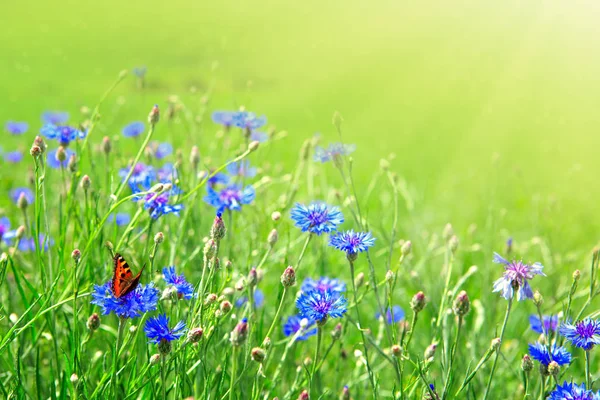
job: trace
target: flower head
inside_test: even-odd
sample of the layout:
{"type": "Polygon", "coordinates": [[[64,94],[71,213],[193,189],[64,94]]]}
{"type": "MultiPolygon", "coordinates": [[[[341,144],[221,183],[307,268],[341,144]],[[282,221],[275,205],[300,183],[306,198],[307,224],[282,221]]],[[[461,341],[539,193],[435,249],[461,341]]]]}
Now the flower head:
{"type": "Polygon", "coordinates": [[[251,112],[241,111],[233,114],[233,118],[232,119],[233,123],[236,127],[250,131],[260,128],[266,124],[267,120],[265,116],[258,117],[257,115],[251,112]]]}
{"type": "Polygon", "coordinates": [[[375,241],[370,232],[355,232],[351,230],[349,231],[332,233],[329,244],[333,247],[346,253],[346,254],[351,255],[366,251],[369,247],[373,246],[375,241]]]}
{"type": "Polygon", "coordinates": [[[538,342],[533,344],[529,344],[529,353],[531,357],[541,363],[542,365],[547,366],[553,361],[557,363],[560,366],[568,364],[571,362],[571,355],[564,347],[560,346],[553,345],[550,352],[547,346],[538,342]]]}
{"type": "Polygon", "coordinates": [[[296,340],[301,341],[307,340],[311,336],[315,335],[317,333],[317,329],[313,327],[315,323],[313,321],[307,320],[307,325],[303,328],[301,322],[303,318],[297,315],[289,317],[283,327],[283,331],[286,336],[291,336],[295,334],[302,329],[304,329],[302,333],[298,336],[296,340]]]}
{"type": "MultiPolygon", "coordinates": [[[[263,306],[265,298],[264,294],[260,289],[256,288],[254,291],[254,306],[255,308],[259,308],[263,306]]],[[[248,297],[242,296],[244,297],[240,297],[235,303],[235,306],[239,308],[241,307],[248,302],[248,297]]]]}
{"type": "Polygon", "coordinates": [[[34,201],[34,195],[31,189],[30,189],[26,187],[19,187],[11,190],[10,195],[12,201],[16,204],[17,204],[22,194],[26,200],[28,204],[32,204],[34,201]]]}
{"type": "Polygon", "coordinates": [[[535,263],[531,265],[518,261],[509,262],[495,252],[493,261],[500,264],[504,264],[505,271],[503,277],[495,281],[493,287],[493,292],[501,292],[502,297],[508,300],[513,298],[514,294],[514,290],[517,290],[517,299],[520,301],[533,298],[533,292],[528,282],[536,275],[546,276],[542,271],[543,267],[540,263],[535,263]]]}
{"type": "Polygon", "coordinates": [[[234,124],[234,120],[233,122],[235,112],[227,111],[215,111],[212,115],[212,120],[216,123],[222,125],[226,128],[230,127],[234,124]]]}
{"type": "MultiPolygon", "coordinates": [[[[128,183],[134,192],[141,191],[145,191],[149,190],[157,178],[156,172],[152,166],[147,165],[143,163],[137,163],[133,168],[128,183]]],[[[119,169],[119,174],[120,178],[124,181],[129,173],[131,167],[127,167],[119,169]]]]}
{"type": "MultiPolygon", "coordinates": [[[[24,237],[19,240],[18,244],[18,248],[20,252],[32,252],[36,250],[36,240],[32,237],[24,237]]],[[[47,251],[49,247],[53,245],[54,241],[49,237],[46,241],[46,236],[42,234],[38,235],[38,243],[42,251],[47,251]]],[[[11,246],[16,235],[16,229],[15,231],[11,231],[4,237],[11,246]]]]}
{"type": "Polygon", "coordinates": [[[129,124],[125,126],[122,130],[122,134],[126,137],[136,137],[143,133],[145,129],[145,125],[144,123],[140,121],[136,121],[129,124]]]}
{"type": "Polygon", "coordinates": [[[269,135],[267,133],[260,131],[252,131],[250,136],[250,140],[252,141],[256,141],[260,143],[264,143],[265,142],[269,139],[269,135]]]}
{"type": "Polygon", "coordinates": [[[65,160],[61,162],[57,157],[58,149],[55,149],[48,151],[46,160],[49,167],[56,169],[61,168],[67,168],[69,160],[71,156],[77,154],[69,148],[64,148],[65,160]]]}
{"type": "Polygon", "coordinates": [[[152,317],[146,322],[144,330],[150,342],[157,344],[163,341],[171,342],[171,341],[179,339],[185,332],[185,325],[184,321],[179,321],[173,328],[169,328],[169,318],[164,314],[159,314],[158,316],[152,317]]]}
{"type": "Polygon", "coordinates": [[[194,294],[194,286],[188,282],[183,274],[179,275],[175,273],[175,266],[170,266],[163,268],[163,273],[164,279],[167,284],[172,285],[176,289],[179,296],[184,298],[188,300],[192,298],[194,294]]]}
{"type": "Polygon", "coordinates": [[[110,214],[108,218],[107,219],[108,222],[115,222],[117,226],[124,226],[128,224],[131,220],[131,216],[127,213],[119,213],[115,214],[110,214]]]}
{"type": "Polygon", "coordinates": [[[316,202],[307,206],[297,203],[291,211],[291,219],[295,222],[295,226],[299,228],[304,232],[310,232],[319,235],[333,231],[344,221],[343,215],[339,208],[334,206],[330,206],[324,203],[316,202]]]}
{"type": "Polygon", "coordinates": [[[585,350],[590,350],[595,345],[600,344],[600,322],[589,318],[587,318],[574,324],[568,323],[563,323],[559,329],[559,333],[572,343],[574,346],[579,347],[585,350]]]}
{"type": "Polygon", "coordinates": [[[4,160],[7,162],[12,163],[16,163],[20,162],[23,158],[23,154],[21,151],[15,150],[17,151],[8,152],[4,154],[4,160]]]}
{"type": "Polygon", "coordinates": [[[139,284],[133,291],[120,298],[115,297],[112,290],[112,282],[108,281],[105,285],[95,285],[92,294],[92,299],[91,303],[100,306],[104,315],[110,314],[111,312],[115,313],[118,317],[129,318],[135,318],[146,312],[155,310],[159,297],[159,290],[155,288],[152,282],[146,285],[139,284]]]}
{"type": "Polygon", "coordinates": [[[255,191],[252,185],[248,185],[243,190],[241,185],[232,184],[218,191],[210,187],[207,188],[207,194],[204,198],[204,201],[216,208],[221,212],[226,209],[237,211],[240,211],[243,205],[251,204],[255,198],[255,191]]]}
{"type": "Polygon", "coordinates": [[[317,280],[307,277],[303,282],[301,288],[302,292],[317,291],[324,292],[329,291],[337,293],[342,293],[346,291],[346,285],[341,281],[337,279],[333,279],[328,277],[322,277],[317,280]]]}
{"type": "Polygon", "coordinates": [[[159,194],[155,193],[150,193],[146,194],[143,198],[144,204],[144,208],[148,210],[150,214],[151,218],[156,219],[163,215],[170,214],[172,213],[179,216],[179,212],[183,209],[183,204],[174,204],[176,205],[169,204],[169,192],[164,192],[159,194]]]}
{"type": "Polygon", "coordinates": [[[230,175],[235,176],[252,178],[256,175],[257,171],[257,167],[251,167],[249,160],[242,160],[244,161],[234,162],[227,166],[227,170],[230,175]]]}
{"type": "Polygon", "coordinates": [[[161,142],[152,141],[154,142],[150,142],[149,146],[152,151],[153,154],[156,159],[162,159],[173,153],[173,147],[170,143],[166,142],[160,143],[161,142]]]}
{"type": "MultiPolygon", "coordinates": [[[[398,322],[402,321],[405,317],[405,312],[400,306],[396,305],[391,308],[388,308],[387,312],[386,313],[386,320],[387,324],[397,323],[398,322]]],[[[375,318],[379,320],[382,316],[381,313],[377,313],[375,318]]]]}
{"type": "Polygon", "coordinates": [[[67,112],[57,111],[47,111],[42,114],[42,120],[45,124],[49,124],[58,125],[63,124],[67,122],[69,118],[69,114],[67,112]]]}
{"type": "Polygon", "coordinates": [[[46,124],[41,128],[40,133],[47,138],[53,140],[57,140],[61,146],[67,146],[73,141],[77,139],[84,139],[87,133],[76,128],[69,126],[63,125],[63,126],[51,124],[46,124]]]}
{"type": "Polygon", "coordinates": [[[558,324],[558,315],[549,315],[543,316],[543,324],[539,317],[535,315],[531,315],[529,319],[531,328],[535,332],[541,334],[548,332],[552,332],[557,330],[558,324]]]}
{"type": "Polygon", "coordinates": [[[314,160],[319,161],[323,163],[332,160],[338,159],[343,156],[346,156],[352,153],[356,150],[356,145],[352,144],[332,143],[326,148],[318,146],[315,149],[314,160]]]}
{"type": "Polygon", "coordinates": [[[14,135],[20,135],[28,131],[29,125],[25,122],[20,122],[8,121],[5,125],[5,127],[6,131],[14,135]]]}
{"type": "Polygon", "coordinates": [[[10,231],[10,221],[7,217],[3,217],[1,218],[0,219],[0,242],[3,240],[9,240],[15,237],[16,233],[16,231],[10,231]]]}
{"type": "Polygon", "coordinates": [[[548,400],[600,400],[600,394],[598,393],[594,394],[592,390],[587,390],[585,384],[578,385],[573,383],[569,383],[565,381],[562,385],[558,384],[553,392],[550,393],[548,400]]]}
{"type": "Polygon", "coordinates": [[[341,293],[330,291],[310,291],[308,292],[303,292],[296,301],[297,308],[298,308],[302,317],[320,323],[324,323],[329,317],[334,318],[340,318],[347,310],[347,301],[341,293]]]}

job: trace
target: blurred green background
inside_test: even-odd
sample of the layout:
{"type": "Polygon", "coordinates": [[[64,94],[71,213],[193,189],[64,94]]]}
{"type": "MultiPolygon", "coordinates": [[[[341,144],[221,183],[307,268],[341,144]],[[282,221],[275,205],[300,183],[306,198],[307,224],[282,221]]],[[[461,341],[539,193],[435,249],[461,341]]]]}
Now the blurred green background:
{"type": "Polygon", "coordinates": [[[188,94],[192,85],[202,92],[214,81],[215,89],[210,108],[233,108],[242,105],[268,117],[270,122],[290,135],[268,155],[279,160],[294,159],[302,140],[319,131],[326,141],[338,139],[330,120],[335,109],[343,114],[346,139],[357,144],[356,161],[357,180],[366,184],[381,158],[395,152],[394,169],[407,180],[417,200],[417,210],[424,222],[440,224],[451,220],[460,232],[473,222],[483,225],[492,212],[502,216],[501,227],[517,238],[545,234],[555,246],[568,247],[575,244],[591,247],[596,241],[599,222],[595,215],[598,193],[600,105],[600,6],[591,1],[570,2],[474,1],[305,1],[301,2],[161,1],[110,1],[6,2],[2,10],[0,73],[0,120],[29,120],[32,130],[27,137],[3,138],[3,148],[27,150],[44,110],[68,110],[75,116],[81,105],[93,106],[122,69],[143,65],[148,67],[146,91],[137,91],[132,78],[120,86],[104,107],[103,114],[110,114],[119,98],[123,105],[103,134],[118,134],[125,122],[144,118],[153,103],[165,104],[168,94],[188,94]]]}

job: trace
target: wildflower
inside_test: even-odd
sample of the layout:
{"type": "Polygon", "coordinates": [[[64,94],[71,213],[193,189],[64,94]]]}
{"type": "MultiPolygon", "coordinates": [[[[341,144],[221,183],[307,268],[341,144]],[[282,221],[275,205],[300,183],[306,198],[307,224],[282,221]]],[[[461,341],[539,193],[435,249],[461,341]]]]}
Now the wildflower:
{"type": "Polygon", "coordinates": [[[331,160],[339,160],[342,156],[346,156],[352,154],[356,149],[356,145],[352,144],[332,143],[326,149],[318,145],[315,149],[314,160],[319,161],[323,163],[327,162],[331,160]]]}
{"type": "MultiPolygon", "coordinates": [[[[255,308],[259,308],[263,306],[264,304],[265,298],[264,294],[261,290],[257,288],[254,292],[254,306],[255,308]]],[[[239,308],[241,307],[248,302],[248,298],[246,297],[241,297],[235,302],[235,306],[239,308]]]]}
{"type": "Polygon", "coordinates": [[[103,285],[95,285],[92,294],[92,299],[91,303],[101,307],[103,315],[107,315],[113,312],[118,316],[122,318],[135,318],[146,312],[152,311],[156,309],[160,291],[154,287],[152,282],[146,285],[139,284],[133,291],[120,298],[116,298],[112,291],[112,282],[109,281],[103,285]]]}
{"type": "Polygon", "coordinates": [[[164,192],[159,194],[153,193],[149,193],[144,196],[143,200],[144,204],[144,208],[148,210],[152,219],[158,219],[160,216],[172,213],[178,216],[180,211],[184,208],[182,204],[176,204],[174,205],[168,204],[169,200],[169,192],[164,192]]]}
{"type": "Polygon", "coordinates": [[[347,301],[341,293],[329,290],[325,291],[312,290],[314,291],[303,292],[297,300],[296,303],[302,317],[315,321],[320,324],[324,324],[329,317],[334,318],[340,318],[347,310],[347,301]]]}
{"type": "Polygon", "coordinates": [[[307,206],[297,203],[291,211],[291,219],[295,222],[295,226],[299,228],[304,232],[310,232],[319,235],[323,233],[328,233],[335,230],[340,223],[344,222],[344,217],[338,207],[328,205],[324,203],[315,202],[307,206]]]}
{"type": "Polygon", "coordinates": [[[188,282],[183,274],[179,275],[175,273],[175,266],[170,266],[163,268],[163,274],[165,282],[169,285],[172,285],[177,291],[179,298],[184,298],[188,300],[192,298],[194,294],[194,286],[188,282]]]}
{"type": "MultiPolygon", "coordinates": [[[[133,167],[131,175],[128,182],[133,191],[143,190],[146,191],[150,189],[153,182],[157,179],[157,175],[153,167],[147,165],[143,163],[138,163],[133,167]]],[[[119,169],[119,175],[124,182],[131,168],[129,167],[119,169]]]]}
{"type": "Polygon", "coordinates": [[[255,198],[255,189],[250,185],[246,186],[246,188],[242,189],[241,185],[234,184],[226,187],[218,192],[209,186],[207,189],[207,194],[204,198],[205,202],[221,211],[225,209],[236,211],[240,211],[243,205],[251,204],[255,198]]]}
{"type": "Polygon", "coordinates": [[[529,373],[533,368],[533,362],[531,358],[528,354],[525,354],[522,359],[521,365],[521,369],[526,373],[529,373]]]}
{"type": "Polygon", "coordinates": [[[530,325],[532,330],[537,333],[541,334],[552,331],[556,331],[558,326],[558,315],[543,316],[543,323],[537,315],[531,315],[529,319],[530,325]]]}
{"type": "Polygon", "coordinates": [[[243,318],[236,326],[230,334],[230,341],[233,346],[239,346],[246,340],[248,333],[248,322],[247,318],[243,318]]]}
{"type": "Polygon", "coordinates": [[[46,124],[51,124],[56,125],[63,124],[67,122],[69,118],[69,114],[67,112],[55,111],[47,111],[42,114],[42,121],[46,124]]]}
{"type": "Polygon", "coordinates": [[[369,247],[373,246],[375,241],[370,232],[355,232],[352,230],[349,231],[341,232],[334,232],[330,237],[329,245],[337,249],[345,252],[350,257],[354,257],[360,252],[367,251],[369,247]]]}
{"type": "Polygon", "coordinates": [[[283,333],[287,336],[292,336],[302,329],[301,333],[296,340],[301,341],[307,340],[307,338],[314,335],[318,332],[316,328],[310,329],[314,324],[314,322],[307,319],[305,319],[304,327],[302,323],[303,318],[302,317],[296,315],[288,317],[287,322],[283,325],[283,333]]]}
{"type": "Polygon", "coordinates": [[[568,323],[563,323],[559,329],[559,333],[563,336],[575,346],[583,349],[586,351],[590,350],[595,345],[600,344],[600,322],[589,318],[587,318],[574,324],[568,323]]]}
{"type": "Polygon", "coordinates": [[[122,134],[126,137],[137,137],[145,131],[145,125],[144,123],[140,121],[136,121],[129,124],[125,126],[122,130],[122,134]]]}
{"type": "Polygon", "coordinates": [[[258,117],[252,112],[241,111],[233,114],[232,120],[233,124],[237,127],[245,130],[249,132],[260,128],[266,124],[267,120],[265,116],[258,117]]]}
{"type": "MultiPolygon", "coordinates": [[[[402,321],[405,317],[405,313],[403,309],[399,306],[398,305],[394,305],[393,307],[387,309],[386,314],[386,320],[387,324],[398,323],[396,322],[402,321]]],[[[381,313],[378,312],[375,316],[378,320],[382,317],[381,313]]]]}
{"type": "Polygon", "coordinates": [[[53,140],[57,140],[61,146],[67,146],[73,141],[77,139],[82,139],[86,137],[87,132],[80,130],[70,126],[63,125],[63,126],[51,124],[46,124],[41,128],[40,133],[47,138],[53,140]]]}
{"type": "Polygon", "coordinates": [[[61,148],[52,150],[47,153],[47,165],[55,169],[62,168],[66,168],[68,165],[68,161],[75,153],[72,149],[60,147],[61,148]],[[59,160],[59,156],[63,157],[62,155],[66,156],[64,160],[59,160]],[[59,149],[63,149],[60,152],[59,149]]]}
{"type": "MultiPolygon", "coordinates": [[[[24,252],[32,252],[36,250],[36,240],[32,237],[25,238],[21,238],[18,243],[18,247],[19,251],[24,252]]],[[[41,247],[43,251],[47,251],[49,247],[53,245],[54,241],[51,239],[46,240],[46,236],[41,233],[38,237],[38,243],[40,247],[41,247]]],[[[18,229],[13,237],[17,238],[18,229]]]]}
{"type": "Polygon", "coordinates": [[[260,143],[264,143],[265,142],[269,139],[269,135],[267,133],[260,131],[252,131],[250,136],[250,140],[252,141],[256,141],[260,143]]]}
{"type": "Polygon", "coordinates": [[[227,166],[227,170],[230,175],[234,176],[252,178],[256,176],[257,172],[257,167],[250,167],[250,162],[246,160],[241,161],[232,163],[227,166]]]}
{"type": "Polygon", "coordinates": [[[149,144],[149,148],[151,149],[153,154],[156,159],[162,159],[173,153],[173,146],[169,143],[167,142],[161,143],[154,141],[149,144]]]}
{"type": "Polygon", "coordinates": [[[169,328],[169,319],[165,314],[161,314],[155,317],[152,317],[146,322],[144,330],[151,343],[157,344],[162,341],[170,342],[178,339],[185,333],[185,325],[184,321],[179,321],[173,328],[169,328]]]}
{"type": "Polygon", "coordinates": [[[131,216],[127,213],[118,213],[116,214],[110,214],[107,219],[108,222],[115,222],[117,226],[124,226],[128,224],[131,220],[131,216]]]}
{"type": "Polygon", "coordinates": [[[23,158],[23,154],[21,151],[15,150],[17,151],[8,152],[4,154],[4,160],[7,162],[12,163],[16,163],[20,162],[23,158]]]}
{"type": "Polygon", "coordinates": [[[16,233],[16,231],[10,231],[10,221],[7,217],[4,217],[0,218],[0,243],[3,239],[5,240],[9,240],[15,237],[16,233]]]}
{"type": "Polygon", "coordinates": [[[548,400],[595,400],[600,399],[600,394],[594,394],[592,390],[587,390],[585,384],[578,385],[573,383],[569,383],[565,381],[562,385],[558,384],[553,392],[550,393],[548,400]]]}
{"type": "Polygon", "coordinates": [[[217,124],[223,125],[226,129],[230,128],[234,123],[234,120],[233,122],[235,112],[227,111],[215,111],[212,115],[212,120],[217,124]]]}
{"type": "Polygon", "coordinates": [[[28,131],[29,126],[26,122],[22,122],[8,121],[5,125],[5,127],[6,131],[14,135],[20,135],[28,131]]]}
{"type": "Polygon", "coordinates": [[[19,187],[11,190],[10,195],[12,201],[16,204],[18,203],[21,196],[25,196],[24,197],[28,204],[32,204],[34,201],[34,195],[31,189],[24,187],[19,187]]]}
{"type": "Polygon", "coordinates": [[[560,346],[553,345],[550,352],[548,349],[548,347],[538,342],[533,344],[529,344],[529,353],[531,357],[539,362],[543,365],[547,367],[550,363],[550,362],[555,361],[559,366],[569,364],[571,361],[571,355],[564,347],[560,346]]]}
{"type": "Polygon", "coordinates": [[[223,314],[227,314],[232,309],[232,305],[229,301],[225,300],[219,305],[219,309],[223,314]]]}
{"type": "Polygon", "coordinates": [[[211,228],[211,238],[212,238],[217,241],[222,240],[225,236],[226,232],[226,228],[222,218],[222,214],[221,213],[217,213],[213,222],[213,224],[211,228]]]}
{"type": "Polygon", "coordinates": [[[515,261],[509,262],[495,252],[493,261],[500,264],[504,264],[505,271],[503,277],[495,281],[493,287],[493,292],[501,292],[502,297],[508,300],[513,298],[514,294],[514,290],[517,290],[517,300],[533,299],[533,292],[528,281],[536,275],[546,276],[542,271],[543,267],[540,263],[535,262],[532,266],[519,261],[515,261]]]}
{"type": "Polygon", "coordinates": [[[342,293],[346,291],[346,287],[345,283],[339,280],[326,277],[322,277],[317,280],[310,278],[305,278],[302,284],[301,289],[303,292],[316,291],[324,292],[329,291],[336,293],[342,293]]]}

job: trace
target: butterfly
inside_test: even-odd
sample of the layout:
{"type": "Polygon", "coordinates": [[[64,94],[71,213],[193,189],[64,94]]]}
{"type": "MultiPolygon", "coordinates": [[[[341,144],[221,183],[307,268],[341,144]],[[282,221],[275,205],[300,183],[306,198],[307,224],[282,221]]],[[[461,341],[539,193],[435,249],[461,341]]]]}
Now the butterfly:
{"type": "Polygon", "coordinates": [[[118,253],[113,256],[114,269],[114,273],[112,281],[112,288],[114,296],[118,299],[133,291],[139,283],[140,278],[145,266],[143,266],[139,273],[135,276],[133,275],[127,261],[118,253]]]}

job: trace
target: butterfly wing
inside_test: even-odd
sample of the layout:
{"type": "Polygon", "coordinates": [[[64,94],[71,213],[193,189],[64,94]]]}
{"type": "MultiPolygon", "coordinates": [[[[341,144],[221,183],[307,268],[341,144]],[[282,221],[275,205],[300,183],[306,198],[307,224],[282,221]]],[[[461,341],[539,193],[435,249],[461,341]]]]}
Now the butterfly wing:
{"type": "Polygon", "coordinates": [[[113,257],[114,269],[114,273],[112,283],[113,294],[114,294],[116,298],[120,298],[126,295],[135,289],[139,283],[140,278],[144,268],[135,276],[133,275],[127,261],[118,253],[113,257]]]}

